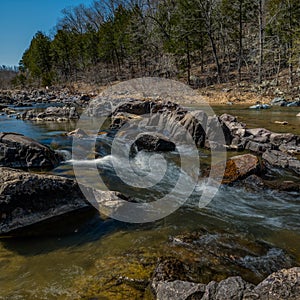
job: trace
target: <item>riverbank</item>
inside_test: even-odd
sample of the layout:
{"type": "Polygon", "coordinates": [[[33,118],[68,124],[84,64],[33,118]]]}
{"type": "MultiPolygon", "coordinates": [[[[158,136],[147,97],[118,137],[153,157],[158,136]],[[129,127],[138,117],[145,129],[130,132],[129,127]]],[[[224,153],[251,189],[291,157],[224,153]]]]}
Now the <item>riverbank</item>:
{"type": "MultiPolygon", "coordinates": [[[[291,87],[287,85],[274,85],[272,81],[267,81],[260,84],[241,82],[239,85],[234,82],[229,82],[221,84],[217,84],[201,88],[194,88],[195,93],[198,97],[191,99],[191,101],[184,104],[200,104],[204,100],[208,103],[214,105],[252,105],[258,103],[270,103],[273,98],[280,97],[284,98],[288,101],[295,101],[299,95],[299,89],[297,86],[291,87]]],[[[69,96],[82,96],[87,95],[92,98],[104,91],[120,83],[117,81],[106,85],[100,86],[81,82],[69,84],[62,86],[55,86],[47,88],[31,88],[11,90],[0,90],[0,99],[6,96],[14,99],[14,95],[19,95],[20,100],[25,99],[28,95],[37,93],[55,95],[58,99],[63,97],[67,98],[69,96]]]]}

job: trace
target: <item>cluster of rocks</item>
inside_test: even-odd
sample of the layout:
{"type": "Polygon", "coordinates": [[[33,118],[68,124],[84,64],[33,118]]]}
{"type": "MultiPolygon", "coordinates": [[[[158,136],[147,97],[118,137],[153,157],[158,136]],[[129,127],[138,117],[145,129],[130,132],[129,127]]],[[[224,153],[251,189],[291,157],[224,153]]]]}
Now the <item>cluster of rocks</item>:
{"type": "Polygon", "coordinates": [[[155,269],[151,282],[151,288],[158,300],[179,299],[183,300],[192,299],[206,300],[251,299],[297,299],[300,291],[300,267],[291,268],[294,263],[293,259],[283,251],[261,242],[241,239],[241,237],[226,233],[212,233],[202,230],[203,231],[172,237],[170,241],[171,253],[187,253],[188,260],[181,257],[161,257],[155,269]],[[243,278],[237,275],[243,272],[243,278]],[[207,284],[202,283],[205,277],[207,284]]]}
{"type": "Polygon", "coordinates": [[[273,273],[257,285],[252,284],[244,280],[239,276],[230,277],[219,282],[212,281],[207,284],[204,284],[178,280],[172,281],[164,281],[152,284],[152,287],[155,292],[157,300],[171,300],[175,299],[182,300],[227,300],[231,299],[250,300],[277,300],[282,299],[291,300],[295,300],[299,299],[300,291],[300,267],[294,267],[296,268],[284,269],[273,273]]]}
{"type": "Polygon", "coordinates": [[[41,174],[34,174],[31,170],[41,170],[52,169],[58,165],[63,159],[62,155],[52,150],[48,147],[30,138],[20,134],[19,133],[0,133],[0,235],[12,234],[16,230],[72,212],[83,209],[90,209],[100,201],[108,210],[117,205],[121,198],[125,200],[124,196],[114,192],[99,192],[86,188],[94,197],[95,202],[91,203],[87,201],[85,197],[82,193],[76,181],[57,176],[41,174]],[[25,169],[31,172],[16,169],[25,169]]]}
{"type": "MultiPolygon", "coordinates": [[[[201,263],[192,266],[179,260],[162,259],[157,266],[151,281],[151,287],[157,299],[199,299],[203,300],[242,299],[296,299],[300,293],[300,268],[284,269],[294,265],[293,259],[279,249],[275,249],[267,245],[254,244],[251,251],[244,247],[244,242],[233,236],[225,234],[218,239],[211,234],[201,234],[172,238],[171,242],[175,252],[182,253],[180,247],[189,248],[201,263]],[[216,279],[206,284],[200,283],[194,276],[206,271],[210,274],[224,274],[224,270],[228,271],[228,278],[220,281],[216,279]],[[252,284],[246,277],[260,279],[273,272],[275,272],[257,285],[252,284]],[[205,267],[206,255],[213,255],[209,268],[205,267]],[[243,268],[244,279],[235,275],[239,272],[243,268]]],[[[208,116],[202,109],[190,112],[178,105],[171,102],[132,99],[122,103],[110,112],[111,120],[111,129],[122,131],[123,126],[129,125],[133,121],[143,121],[144,128],[149,128],[150,132],[138,135],[134,145],[137,150],[158,151],[174,151],[178,140],[186,141],[185,134],[189,134],[197,146],[213,149],[249,150],[256,155],[249,154],[236,156],[227,161],[223,183],[231,183],[242,179],[254,182],[260,181],[258,175],[264,166],[278,167],[291,170],[296,173],[300,173],[300,162],[294,155],[300,153],[300,137],[292,134],[277,134],[263,128],[249,129],[234,117],[227,114],[220,116],[208,116]],[[173,138],[168,139],[163,136],[166,132],[173,138]],[[220,140],[220,132],[224,134],[224,138],[220,140]],[[159,130],[151,131],[151,127],[159,130]],[[262,157],[263,165],[258,157],[262,157]]],[[[92,205],[87,201],[77,183],[70,179],[49,175],[31,173],[10,168],[52,168],[58,165],[61,158],[49,148],[23,135],[11,133],[0,133],[0,235],[12,234],[21,228],[71,212],[83,209],[92,209],[92,205]]],[[[64,107],[50,107],[40,114],[30,110],[21,117],[28,120],[59,120],[59,118],[74,119],[79,118],[75,107],[66,106],[64,107]]],[[[90,194],[95,194],[95,204],[100,201],[109,209],[122,205],[120,200],[131,200],[115,192],[97,192],[87,188],[90,194]]],[[[102,113],[100,104],[91,105],[89,114],[96,116],[102,113]]],[[[82,131],[78,130],[69,135],[83,137],[87,135],[82,131]]]]}
{"type": "MultiPolygon", "coordinates": [[[[161,150],[174,148],[173,141],[185,141],[188,132],[197,146],[212,149],[226,149],[234,151],[242,151],[247,150],[261,157],[267,166],[285,168],[300,174],[300,162],[294,155],[300,154],[300,137],[293,134],[281,134],[272,132],[264,128],[258,128],[250,129],[243,123],[238,121],[236,117],[228,114],[224,114],[219,117],[215,116],[208,116],[204,111],[200,110],[189,112],[177,104],[162,101],[129,99],[129,100],[117,106],[111,114],[112,118],[111,129],[120,130],[127,124],[135,126],[133,121],[143,122],[143,127],[148,129],[152,132],[139,135],[139,149],[152,150],[158,149],[158,144],[162,144],[161,150]],[[166,133],[169,135],[170,139],[161,136],[166,133]],[[221,129],[225,137],[221,137],[221,129]]],[[[102,106],[98,101],[98,106],[93,112],[97,117],[97,110],[102,106]]]]}
{"type": "Polygon", "coordinates": [[[75,106],[64,106],[62,107],[48,107],[42,112],[40,112],[36,110],[30,110],[23,113],[19,118],[22,118],[23,120],[40,121],[55,121],[62,122],[70,120],[78,120],[80,116],[75,106]]]}
{"type": "Polygon", "coordinates": [[[294,101],[288,101],[283,97],[276,97],[269,103],[273,106],[290,107],[300,107],[300,100],[299,98],[294,101]]]}
{"type": "Polygon", "coordinates": [[[57,103],[72,104],[76,103],[80,105],[83,105],[89,101],[94,95],[89,95],[71,91],[67,89],[54,90],[50,89],[34,90],[30,91],[14,90],[2,91],[0,95],[0,104],[13,105],[16,107],[25,107],[33,105],[31,104],[44,103],[57,103]]]}

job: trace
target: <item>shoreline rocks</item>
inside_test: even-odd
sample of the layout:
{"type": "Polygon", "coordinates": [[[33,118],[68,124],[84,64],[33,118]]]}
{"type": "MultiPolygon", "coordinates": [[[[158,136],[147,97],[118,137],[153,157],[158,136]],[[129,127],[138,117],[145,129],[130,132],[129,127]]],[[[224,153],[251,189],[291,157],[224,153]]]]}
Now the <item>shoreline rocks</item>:
{"type": "Polygon", "coordinates": [[[49,107],[44,110],[44,112],[39,112],[35,110],[31,110],[24,112],[21,117],[23,119],[21,120],[42,121],[62,121],[60,122],[71,120],[78,120],[80,116],[79,115],[79,114],[74,106],[64,106],[62,107],[49,107]]]}
{"type": "Polygon", "coordinates": [[[174,300],[172,299],[189,300],[193,299],[202,300],[227,300],[231,299],[252,300],[277,300],[281,299],[288,300],[298,300],[300,293],[300,268],[298,267],[287,269],[283,269],[273,273],[256,286],[242,279],[240,276],[230,277],[219,282],[212,281],[206,285],[201,283],[196,283],[185,281],[176,280],[174,281],[162,281],[151,285],[157,300],[174,300]]]}

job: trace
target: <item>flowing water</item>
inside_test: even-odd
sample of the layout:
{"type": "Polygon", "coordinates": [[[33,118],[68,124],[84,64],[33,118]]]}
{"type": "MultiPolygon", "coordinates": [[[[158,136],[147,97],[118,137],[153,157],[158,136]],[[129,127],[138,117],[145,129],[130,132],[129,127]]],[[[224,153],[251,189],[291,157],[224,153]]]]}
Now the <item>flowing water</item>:
{"type": "MultiPolygon", "coordinates": [[[[142,225],[136,225],[119,222],[90,212],[70,215],[66,220],[48,224],[45,233],[37,236],[0,240],[0,299],[75,299],[80,296],[98,294],[101,288],[107,288],[111,276],[131,272],[131,268],[143,274],[139,264],[135,262],[136,257],[150,258],[167,255],[169,237],[184,233],[205,229],[216,234],[226,231],[242,237],[246,236],[254,240],[261,240],[286,251],[294,257],[296,262],[300,264],[300,196],[296,193],[282,193],[274,191],[250,191],[241,187],[221,187],[209,205],[202,209],[198,208],[199,197],[197,189],[202,190],[199,185],[186,204],[175,212],[162,220],[142,225]],[[99,285],[103,280],[107,280],[105,284],[99,285]]],[[[71,139],[64,134],[76,128],[75,123],[38,123],[26,122],[5,116],[0,116],[0,131],[10,131],[22,133],[58,150],[71,151],[71,139]]],[[[251,127],[263,127],[279,132],[291,132],[300,134],[300,118],[297,118],[295,109],[275,109],[263,111],[251,111],[241,106],[223,107],[215,107],[216,114],[227,112],[237,116],[251,127]],[[289,125],[283,126],[275,125],[273,121],[288,121],[289,125]]],[[[134,188],[130,189],[119,181],[112,169],[112,161],[116,158],[109,156],[104,147],[102,154],[97,163],[106,184],[145,201],[151,201],[160,196],[176,181],[180,172],[176,157],[168,156],[170,172],[165,174],[162,184],[156,186],[152,194],[134,188]]],[[[74,178],[72,165],[77,162],[70,160],[48,173],[74,178]]],[[[142,153],[137,163],[145,170],[150,167],[147,163],[150,153],[142,153]]],[[[131,289],[125,291],[127,298],[119,295],[120,299],[137,299],[137,295],[130,297],[131,289]]],[[[103,145],[109,144],[110,140],[103,134],[103,145]]],[[[98,299],[119,299],[111,295],[98,299]]],[[[202,158],[207,159],[204,152],[202,158]]],[[[41,224],[40,232],[44,230],[41,224]]]]}

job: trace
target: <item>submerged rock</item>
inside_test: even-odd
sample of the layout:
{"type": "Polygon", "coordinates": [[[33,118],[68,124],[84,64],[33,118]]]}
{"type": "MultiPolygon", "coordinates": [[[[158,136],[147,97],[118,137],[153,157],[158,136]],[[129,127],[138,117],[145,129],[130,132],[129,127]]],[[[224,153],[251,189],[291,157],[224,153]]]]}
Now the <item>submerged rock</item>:
{"type": "Polygon", "coordinates": [[[79,128],[76,129],[68,133],[67,132],[67,136],[70,136],[76,138],[86,138],[90,136],[83,130],[79,128]]]}
{"type": "Polygon", "coordinates": [[[0,133],[0,166],[16,168],[53,168],[58,165],[59,161],[59,157],[48,147],[30,138],[20,134],[14,133],[0,133]]]}

